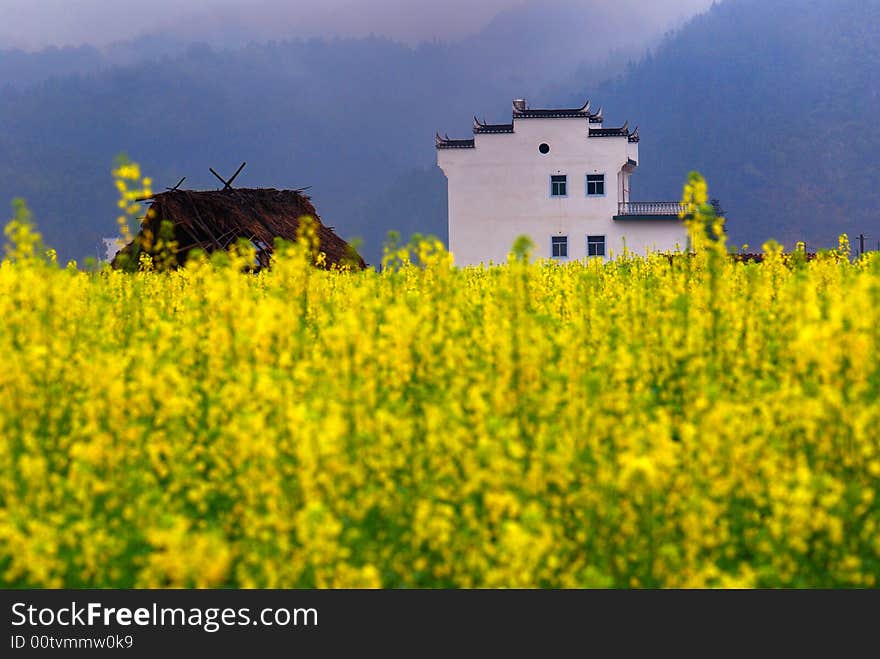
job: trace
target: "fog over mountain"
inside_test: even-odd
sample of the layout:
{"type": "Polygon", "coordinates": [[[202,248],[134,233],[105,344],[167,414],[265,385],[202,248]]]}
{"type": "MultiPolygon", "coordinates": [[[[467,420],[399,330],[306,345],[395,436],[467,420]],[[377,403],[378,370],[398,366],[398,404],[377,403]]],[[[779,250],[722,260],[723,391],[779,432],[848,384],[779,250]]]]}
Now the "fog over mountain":
{"type": "MultiPolygon", "coordinates": [[[[219,21],[235,35],[194,44],[168,30],[102,46],[55,47],[34,53],[0,51],[0,101],[0,203],[5,208],[12,196],[24,195],[35,209],[41,231],[65,259],[93,254],[100,237],[115,233],[113,190],[108,173],[113,157],[122,150],[141,162],[160,187],[187,175],[187,186],[213,188],[208,166],[223,169],[247,159],[249,165],[238,181],[245,186],[308,187],[324,219],[345,237],[362,236],[367,260],[377,263],[386,231],[434,233],[445,238],[445,180],[434,164],[433,131],[468,131],[473,113],[509,117],[511,98],[526,95],[538,102],[554,103],[561,97],[552,85],[569,93],[571,76],[579,67],[588,69],[578,82],[597,84],[640,56],[684,10],[669,3],[641,11],[637,0],[567,2],[559,0],[525,2],[499,2],[478,33],[452,40],[452,23],[432,19],[434,41],[413,46],[380,37],[288,40],[234,45],[246,30],[245,22],[219,21]]],[[[161,2],[151,5],[149,15],[207,36],[210,21],[173,20],[181,11],[161,2]]],[[[397,24],[415,36],[417,24],[436,10],[413,1],[397,24]]],[[[358,4],[363,30],[379,15],[401,5],[380,0],[358,4]]],[[[294,4],[267,1],[248,5],[251,17],[276,6],[279,30],[294,4]]],[[[66,0],[55,5],[74,6],[86,17],[90,11],[113,8],[99,1],[66,0]]],[[[480,14],[454,2],[443,6],[450,16],[467,16],[472,23],[480,14]]],[[[132,8],[127,23],[146,24],[144,9],[132,8]]],[[[317,16],[309,2],[295,4],[304,19],[317,16]]],[[[112,11],[92,28],[108,34],[112,11]]],[[[194,11],[210,3],[190,3],[183,8],[194,11]]],[[[47,16],[46,35],[56,18],[47,16]]],[[[50,6],[53,0],[45,0],[32,6],[50,6]]],[[[26,16],[32,5],[20,3],[26,16]]]]}
{"type": "Polygon", "coordinates": [[[475,33],[413,46],[386,38],[297,39],[241,45],[193,44],[162,32],[107,46],[0,52],[0,209],[15,196],[26,197],[47,240],[64,259],[94,255],[101,237],[115,233],[115,194],[109,174],[114,155],[125,150],[153,176],[159,189],[187,175],[186,187],[215,189],[208,167],[232,172],[243,159],[249,163],[237,183],[255,187],[308,187],[322,218],[345,238],[363,237],[365,259],[377,264],[387,230],[446,235],[446,181],[435,165],[434,131],[467,137],[474,113],[491,121],[509,121],[511,98],[527,97],[534,106],[579,106],[587,96],[604,108],[608,125],[641,124],[640,166],[633,179],[634,199],[676,199],[689,169],[702,169],[730,217],[730,240],[758,247],[769,237],[791,244],[801,238],[812,248],[835,245],[838,233],[866,234],[871,247],[880,239],[880,191],[874,181],[880,149],[880,127],[871,115],[880,98],[880,0],[723,0],[664,38],[654,10],[637,1],[568,3],[558,0],[506,4],[475,33]]]}
{"type": "Polygon", "coordinates": [[[684,173],[695,168],[707,176],[711,191],[720,199],[729,216],[729,237],[734,245],[748,244],[757,249],[770,237],[791,247],[800,239],[811,249],[836,246],[839,234],[847,233],[854,245],[859,234],[865,234],[868,248],[880,249],[880,187],[876,186],[880,159],[880,128],[875,115],[880,102],[880,0],[725,0],[698,17],[622,76],[597,87],[585,83],[569,96],[570,103],[589,93],[641,126],[640,167],[632,180],[636,199],[664,198],[679,191],[684,173]]]}
{"type": "MultiPolygon", "coordinates": [[[[42,47],[87,44],[103,46],[111,43],[161,31],[185,40],[200,40],[229,45],[243,41],[301,37],[362,37],[374,34],[413,44],[427,40],[452,40],[477,33],[501,12],[530,4],[527,0],[443,0],[281,0],[153,0],[143,3],[114,0],[0,0],[0,11],[6,20],[0,22],[0,47],[25,47],[33,49],[42,47]]],[[[612,8],[621,16],[630,16],[661,29],[709,6],[712,0],[653,0],[649,3],[629,0],[569,0],[565,5],[606,12],[612,8]]]]}

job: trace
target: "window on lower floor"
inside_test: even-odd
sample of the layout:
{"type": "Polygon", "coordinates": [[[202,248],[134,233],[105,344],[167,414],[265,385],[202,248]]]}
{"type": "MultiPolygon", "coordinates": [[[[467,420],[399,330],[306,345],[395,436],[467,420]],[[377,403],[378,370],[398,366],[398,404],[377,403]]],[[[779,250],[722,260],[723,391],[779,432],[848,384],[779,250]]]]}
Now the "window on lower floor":
{"type": "Polygon", "coordinates": [[[586,181],[587,191],[587,196],[605,196],[605,174],[589,174],[586,181]]]}
{"type": "Polygon", "coordinates": [[[605,235],[598,236],[594,235],[587,236],[587,256],[599,256],[604,257],[606,253],[605,244],[605,235]]]}
{"type": "Polygon", "coordinates": [[[551,178],[551,196],[567,196],[567,175],[553,175],[551,178]]]}
{"type": "Polygon", "coordinates": [[[551,253],[553,258],[568,258],[568,236],[555,236],[551,238],[551,253]]]}

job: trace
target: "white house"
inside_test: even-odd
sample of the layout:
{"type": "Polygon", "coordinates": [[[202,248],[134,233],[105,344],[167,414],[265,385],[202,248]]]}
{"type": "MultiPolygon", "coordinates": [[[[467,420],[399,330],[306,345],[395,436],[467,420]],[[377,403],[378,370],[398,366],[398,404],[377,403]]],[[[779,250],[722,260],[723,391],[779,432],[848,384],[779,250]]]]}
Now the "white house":
{"type": "Polygon", "coordinates": [[[579,259],[589,256],[606,257],[620,253],[624,246],[637,253],[685,249],[688,235],[679,215],[679,202],[630,202],[630,178],[639,161],[639,132],[628,127],[604,128],[602,110],[591,112],[589,102],[577,109],[531,109],[523,99],[513,101],[513,116],[510,124],[488,124],[474,118],[473,139],[454,139],[436,135],[438,164],[448,179],[448,225],[450,249],[457,265],[504,263],[516,238],[524,234],[534,239],[538,258],[579,259]]]}
{"type": "Polygon", "coordinates": [[[111,263],[116,254],[125,247],[126,241],[121,237],[106,237],[102,239],[104,251],[104,260],[111,263]]]}

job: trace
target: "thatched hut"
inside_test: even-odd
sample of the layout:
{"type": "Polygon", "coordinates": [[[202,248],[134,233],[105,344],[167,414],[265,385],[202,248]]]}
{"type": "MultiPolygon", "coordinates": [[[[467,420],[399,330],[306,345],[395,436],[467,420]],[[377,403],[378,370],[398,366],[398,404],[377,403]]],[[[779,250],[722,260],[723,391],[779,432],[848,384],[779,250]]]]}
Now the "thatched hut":
{"type": "Polygon", "coordinates": [[[171,223],[177,264],[182,266],[190,250],[197,248],[209,253],[227,249],[241,239],[249,240],[256,247],[258,266],[268,266],[275,239],[280,238],[293,243],[297,238],[301,217],[308,216],[314,218],[321,251],[326,254],[326,266],[348,264],[356,268],[365,268],[366,264],[350,245],[323,224],[308,196],[297,190],[231,188],[218,191],[171,190],[149,197],[150,205],[135,240],[118,253],[113,261],[114,268],[120,264],[119,254],[133,255],[136,245],[153,245],[159,236],[163,220],[171,223]]]}

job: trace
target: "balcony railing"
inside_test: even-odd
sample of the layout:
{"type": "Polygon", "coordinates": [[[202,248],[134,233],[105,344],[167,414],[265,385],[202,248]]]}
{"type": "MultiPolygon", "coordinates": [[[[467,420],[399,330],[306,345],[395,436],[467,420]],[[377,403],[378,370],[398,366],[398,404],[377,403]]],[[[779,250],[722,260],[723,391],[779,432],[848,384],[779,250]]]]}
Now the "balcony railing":
{"type": "Polygon", "coordinates": [[[618,207],[618,216],[634,215],[663,216],[678,216],[685,209],[685,205],[679,202],[619,202],[618,207]]]}

